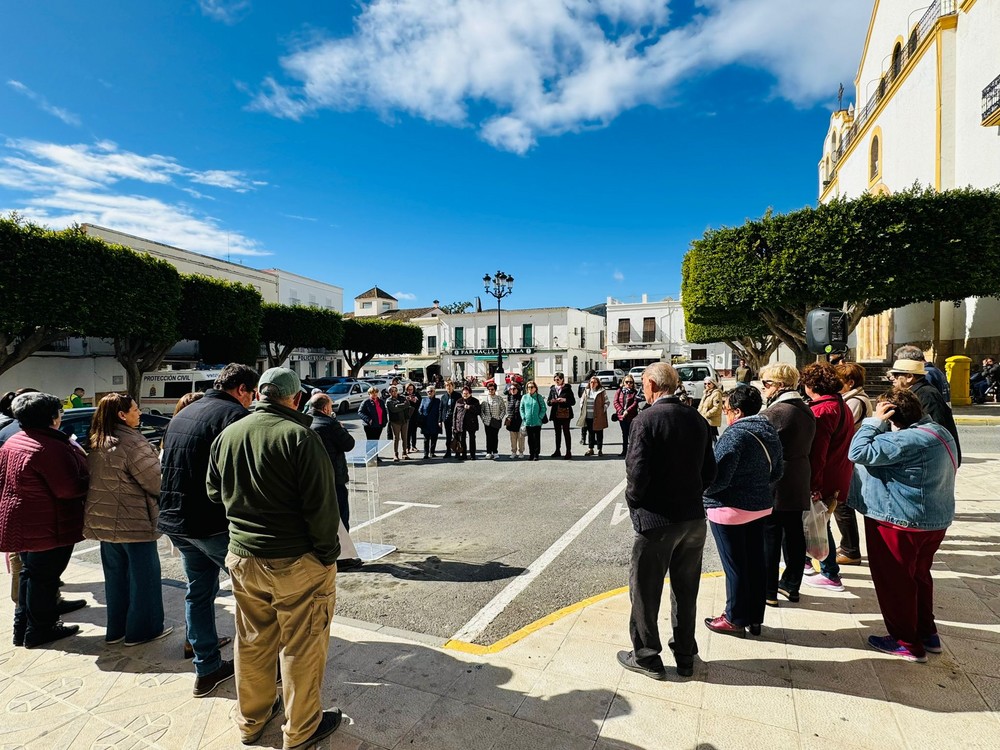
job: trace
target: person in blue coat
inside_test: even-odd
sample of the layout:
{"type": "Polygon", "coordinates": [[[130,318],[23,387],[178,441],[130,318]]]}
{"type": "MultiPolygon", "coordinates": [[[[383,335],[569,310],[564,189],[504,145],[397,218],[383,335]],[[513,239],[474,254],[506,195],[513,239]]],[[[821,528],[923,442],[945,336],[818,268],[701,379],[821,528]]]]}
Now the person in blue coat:
{"type": "Polygon", "coordinates": [[[436,396],[436,390],[433,385],[427,387],[426,394],[422,399],[418,409],[418,420],[424,436],[424,459],[436,457],[436,445],[442,426],[441,402],[436,396]]]}

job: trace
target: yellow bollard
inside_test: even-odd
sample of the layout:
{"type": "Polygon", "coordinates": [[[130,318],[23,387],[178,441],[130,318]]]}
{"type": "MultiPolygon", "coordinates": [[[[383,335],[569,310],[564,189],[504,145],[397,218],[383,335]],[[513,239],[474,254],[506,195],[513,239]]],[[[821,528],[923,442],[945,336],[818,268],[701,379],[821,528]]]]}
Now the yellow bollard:
{"type": "Polygon", "coordinates": [[[959,355],[946,358],[946,374],[951,390],[951,401],[954,406],[966,406],[972,403],[969,384],[972,360],[968,357],[959,355]]]}

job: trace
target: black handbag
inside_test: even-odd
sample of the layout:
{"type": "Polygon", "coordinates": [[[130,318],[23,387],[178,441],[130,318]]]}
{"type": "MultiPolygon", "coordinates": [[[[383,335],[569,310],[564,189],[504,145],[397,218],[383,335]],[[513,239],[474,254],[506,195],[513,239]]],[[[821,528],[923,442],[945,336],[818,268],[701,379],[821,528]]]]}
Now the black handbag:
{"type": "Polygon", "coordinates": [[[491,418],[488,425],[490,429],[499,430],[502,424],[501,420],[496,418],[491,418]]]}

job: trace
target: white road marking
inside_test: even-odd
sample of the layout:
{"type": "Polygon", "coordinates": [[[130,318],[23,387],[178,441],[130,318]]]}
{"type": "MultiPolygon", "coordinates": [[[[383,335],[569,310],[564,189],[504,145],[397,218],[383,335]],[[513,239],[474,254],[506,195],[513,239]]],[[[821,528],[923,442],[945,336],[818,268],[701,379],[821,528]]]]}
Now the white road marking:
{"type": "Polygon", "coordinates": [[[384,501],[384,505],[392,505],[399,506],[392,510],[375,517],[357,525],[352,525],[351,530],[352,532],[368,526],[411,507],[438,508],[442,506],[422,503],[408,502],[384,501]]]}
{"type": "Polygon", "coordinates": [[[594,519],[602,513],[611,502],[627,486],[624,479],[580,519],[524,571],[521,575],[514,579],[453,636],[452,639],[470,642],[483,633],[486,629],[518,595],[524,591],[586,528],[594,519]]]}
{"type": "Polygon", "coordinates": [[[629,509],[625,503],[618,502],[615,507],[610,525],[615,526],[619,524],[624,520],[630,517],[629,509]]]}
{"type": "Polygon", "coordinates": [[[96,551],[100,549],[99,543],[98,545],[81,549],[74,550],[71,554],[71,556],[76,556],[86,554],[86,553],[96,551]]]}

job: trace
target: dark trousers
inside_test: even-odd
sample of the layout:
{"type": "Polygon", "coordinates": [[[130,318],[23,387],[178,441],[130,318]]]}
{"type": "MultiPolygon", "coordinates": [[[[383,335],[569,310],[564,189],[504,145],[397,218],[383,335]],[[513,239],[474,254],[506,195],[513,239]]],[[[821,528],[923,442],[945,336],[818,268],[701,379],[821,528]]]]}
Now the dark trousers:
{"type": "Polygon", "coordinates": [[[856,511],[844,503],[839,503],[834,512],[834,517],[840,532],[841,538],[839,550],[846,556],[852,558],[861,558],[859,531],[856,511]]]}
{"type": "Polygon", "coordinates": [[[930,571],[934,556],[944,538],[946,530],[926,531],[912,531],[896,528],[865,517],[865,522],[869,567],[881,611],[888,634],[918,656],[926,654],[923,640],[937,633],[933,610],[933,583],[930,571]]]}
{"type": "Polygon", "coordinates": [[[39,552],[19,552],[22,565],[20,574],[18,604],[15,609],[14,626],[14,633],[24,632],[26,639],[31,641],[33,634],[43,634],[56,625],[59,618],[57,607],[59,596],[59,579],[66,569],[72,553],[73,545],[69,545],[39,552]]]}
{"type": "Polygon", "coordinates": [[[461,452],[455,455],[463,459],[468,457],[475,460],[476,446],[476,431],[463,430],[458,435],[461,447],[461,452]]]}
{"type": "Polygon", "coordinates": [[[727,598],[725,614],[730,622],[738,626],[758,625],[763,622],[765,607],[765,588],[766,566],[764,554],[764,517],[745,524],[731,525],[710,523],[725,574],[727,598]]]}
{"type": "Polygon", "coordinates": [[[586,420],[584,425],[581,429],[581,444],[587,444],[587,439],[588,431],[592,429],[592,419],[590,420],[586,420]]]}
{"type": "Polygon", "coordinates": [[[495,454],[498,452],[499,439],[498,438],[500,427],[494,428],[487,426],[485,427],[486,443],[486,453],[495,454]]]}
{"type": "Polygon", "coordinates": [[[425,434],[424,439],[424,453],[426,457],[436,453],[436,447],[438,438],[436,434],[430,437],[425,434]]]}
{"type": "Polygon", "coordinates": [[[536,459],[540,454],[541,432],[541,426],[526,427],[527,433],[527,439],[529,456],[536,459]]]}
{"type": "Polygon", "coordinates": [[[347,484],[335,484],[341,523],[348,532],[350,529],[350,515],[349,494],[347,484]]]}
{"type": "Polygon", "coordinates": [[[124,637],[127,643],[141,642],[155,637],[164,631],[164,613],[161,582],[161,568],[156,541],[124,543],[101,542],[100,549],[105,582],[107,621],[106,640],[113,641],[124,637]]]}
{"type": "Polygon", "coordinates": [[[409,427],[407,435],[408,441],[407,449],[417,449],[417,438],[418,426],[420,418],[418,413],[415,411],[409,422],[409,427]]]}
{"type": "Polygon", "coordinates": [[[586,418],[585,421],[586,426],[585,428],[589,435],[589,447],[592,451],[595,446],[595,440],[599,450],[603,450],[603,430],[594,430],[593,426],[594,420],[593,418],[586,418]]]}
{"type": "Polygon", "coordinates": [[[363,427],[367,440],[376,440],[380,439],[383,430],[383,426],[373,425],[363,427]]]}
{"type": "Polygon", "coordinates": [[[628,449],[630,428],[632,419],[627,420],[623,420],[619,422],[621,428],[622,438],[622,452],[626,453],[628,449]]]}
{"type": "Polygon", "coordinates": [[[570,419],[553,419],[552,421],[555,432],[556,453],[560,452],[563,438],[565,439],[566,447],[566,455],[571,455],[570,419]]]}
{"type": "Polygon", "coordinates": [[[450,416],[444,421],[446,441],[445,452],[445,457],[451,456],[451,446],[453,438],[453,428],[450,416]]]}
{"type": "Polygon", "coordinates": [[[783,511],[776,510],[764,519],[764,554],[766,569],[765,587],[766,599],[776,599],[779,583],[779,572],[783,553],[786,568],[780,578],[780,582],[790,593],[798,593],[802,583],[805,552],[806,548],[802,519],[802,512],[797,510],[783,511]]]}
{"type": "Polygon", "coordinates": [[[691,521],[674,524],[635,535],[632,553],[629,583],[631,607],[630,624],[630,635],[636,662],[646,667],[662,668],[662,648],[658,627],[658,619],[665,578],[668,573],[671,592],[671,618],[673,633],[670,645],[679,666],[690,666],[698,650],[695,638],[696,604],[702,568],[702,556],[706,538],[706,523],[702,518],[691,521]]]}

